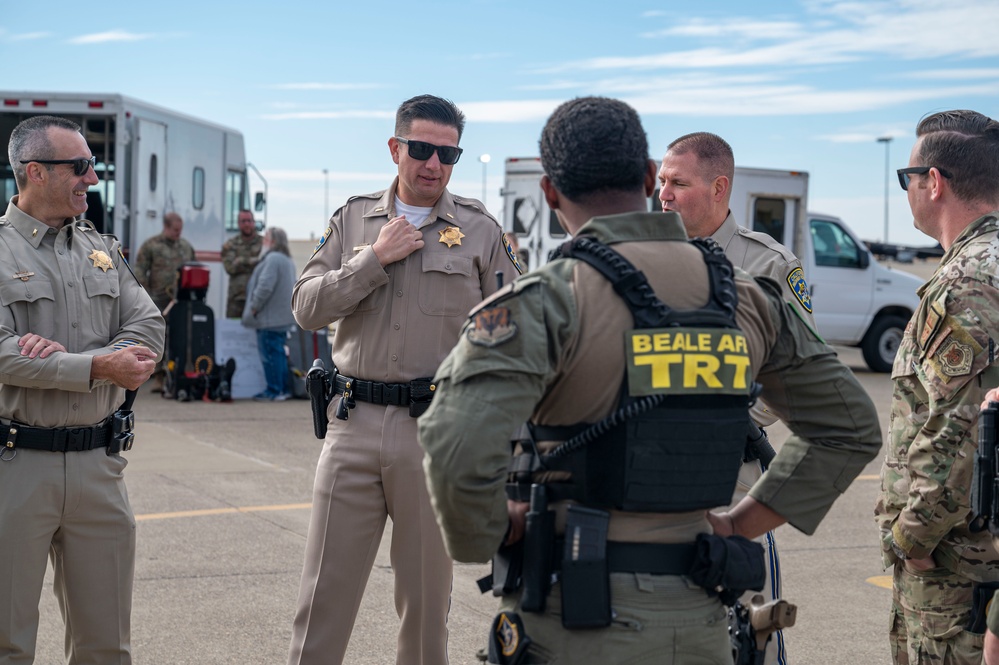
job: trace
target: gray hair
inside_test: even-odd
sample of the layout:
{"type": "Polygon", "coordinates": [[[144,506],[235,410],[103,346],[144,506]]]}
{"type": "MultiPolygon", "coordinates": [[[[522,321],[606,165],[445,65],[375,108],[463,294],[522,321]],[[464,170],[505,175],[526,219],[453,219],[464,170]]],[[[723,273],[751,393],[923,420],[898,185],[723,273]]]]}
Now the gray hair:
{"type": "MultiPolygon", "coordinates": [[[[20,162],[30,160],[44,160],[55,159],[54,149],[48,135],[49,128],[55,127],[65,129],[79,133],[82,129],[78,124],[64,118],[45,115],[29,117],[17,125],[11,133],[8,149],[8,155],[18,189],[22,191],[27,185],[26,165],[20,162]]],[[[53,165],[44,165],[49,172],[53,169],[53,165]]]]}
{"type": "Polygon", "coordinates": [[[270,238],[271,246],[270,251],[275,251],[290,257],[290,251],[288,238],[286,233],[281,227],[268,227],[265,232],[265,236],[270,238]]]}

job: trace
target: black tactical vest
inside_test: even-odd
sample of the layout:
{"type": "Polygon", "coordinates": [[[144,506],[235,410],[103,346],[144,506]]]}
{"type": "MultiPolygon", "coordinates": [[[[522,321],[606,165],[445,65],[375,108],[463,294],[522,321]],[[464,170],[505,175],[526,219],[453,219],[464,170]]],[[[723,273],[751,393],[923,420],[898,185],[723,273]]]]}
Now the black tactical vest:
{"type": "Polygon", "coordinates": [[[726,505],[731,501],[746,444],[748,413],[754,389],[746,340],[734,321],[737,299],[732,266],[716,243],[701,238],[691,241],[702,253],[710,275],[711,297],[702,309],[677,311],[669,308],[654,293],[643,274],[613,249],[591,238],[581,237],[562,245],[561,256],[584,260],[611,281],[617,294],[625,300],[634,317],[635,328],[624,334],[628,367],[622,384],[619,410],[601,422],[565,427],[546,427],[529,424],[534,440],[564,440],[563,444],[540,459],[540,469],[571,471],[572,481],[547,484],[550,500],[572,499],[591,507],[638,512],[684,512],[726,505]]]}

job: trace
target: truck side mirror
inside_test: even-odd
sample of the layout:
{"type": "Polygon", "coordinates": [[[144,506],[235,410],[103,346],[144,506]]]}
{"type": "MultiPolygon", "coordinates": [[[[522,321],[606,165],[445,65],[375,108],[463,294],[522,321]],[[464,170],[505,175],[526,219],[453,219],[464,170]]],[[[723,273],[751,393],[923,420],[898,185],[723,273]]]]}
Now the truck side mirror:
{"type": "Polygon", "coordinates": [[[259,212],[263,210],[266,204],[265,194],[262,192],[256,192],[254,204],[255,210],[259,212]]]}
{"type": "Polygon", "coordinates": [[[860,269],[867,269],[870,264],[870,254],[867,250],[862,248],[858,248],[858,260],[860,269]]]}

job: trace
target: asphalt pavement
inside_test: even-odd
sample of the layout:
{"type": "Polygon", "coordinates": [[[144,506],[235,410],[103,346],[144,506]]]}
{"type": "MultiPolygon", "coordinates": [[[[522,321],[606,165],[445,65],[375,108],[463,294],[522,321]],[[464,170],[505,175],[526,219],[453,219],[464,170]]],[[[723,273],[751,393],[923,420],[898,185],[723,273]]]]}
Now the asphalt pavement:
{"type": "MultiPolygon", "coordinates": [[[[137,558],[132,626],[134,659],[138,665],[222,664],[277,665],[286,662],[305,544],[314,471],[322,443],[313,437],[308,401],[261,403],[246,400],[227,404],[166,401],[145,386],[136,402],[137,439],[126,472],[130,499],[137,518],[137,558]]],[[[887,636],[890,595],[881,566],[872,510],[878,488],[879,456],[837,502],[814,536],[808,537],[785,525],[776,533],[784,572],[784,597],[798,606],[797,625],[785,633],[791,665],[889,664],[887,636]]],[[[370,578],[345,661],[352,665],[392,665],[395,661],[396,618],[388,557],[389,525],[370,578]]],[[[449,623],[451,664],[474,664],[495,608],[495,598],[479,595],[474,580],[488,572],[486,565],[456,565],[449,623]]],[[[42,597],[37,664],[63,663],[63,625],[52,593],[51,570],[42,597]]],[[[839,349],[877,405],[885,433],[891,392],[889,376],[869,373],[856,349],[839,349]]],[[[787,435],[777,426],[769,432],[777,447],[787,435]]]]}

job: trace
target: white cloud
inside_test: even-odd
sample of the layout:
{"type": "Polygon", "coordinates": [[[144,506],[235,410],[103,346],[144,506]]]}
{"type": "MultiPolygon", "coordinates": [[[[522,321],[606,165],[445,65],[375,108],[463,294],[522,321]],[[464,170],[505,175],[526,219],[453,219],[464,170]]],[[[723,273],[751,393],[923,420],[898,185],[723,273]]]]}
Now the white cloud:
{"type": "Polygon", "coordinates": [[[145,34],[133,33],[120,30],[114,30],[106,32],[90,34],[72,38],[68,40],[69,43],[76,44],[93,44],[113,42],[130,42],[146,40],[151,38],[155,35],[149,34],[145,34]]]}
{"type": "Polygon", "coordinates": [[[990,78],[999,80],[999,69],[979,68],[969,68],[965,69],[942,69],[911,72],[906,74],[904,78],[926,80],[955,80],[986,79],[990,78]]]}
{"type": "Polygon", "coordinates": [[[46,32],[30,32],[32,33],[27,33],[11,35],[8,38],[12,41],[24,41],[41,39],[49,37],[53,34],[52,33],[46,32]]]}
{"type": "Polygon", "coordinates": [[[900,8],[897,3],[812,3],[808,6],[818,14],[812,22],[796,30],[794,23],[734,17],[723,22],[710,23],[703,19],[692,20],[682,25],[664,29],[663,33],[708,39],[714,37],[722,45],[633,56],[606,56],[570,62],[540,70],[544,73],[617,69],[639,71],[655,69],[696,69],[726,67],[772,66],[796,67],[806,65],[852,62],[861,59],[891,57],[911,60],[951,57],[966,58],[999,56],[999,41],[995,37],[994,25],[999,24],[999,3],[993,1],[971,5],[941,5],[909,0],[900,8]],[[748,49],[739,43],[730,43],[735,35],[786,39],[782,43],[748,49]],[[751,34],[767,25],[775,26],[775,35],[751,34]],[[740,25],[750,26],[740,33],[740,25]]]}
{"type": "Polygon", "coordinates": [[[623,98],[642,114],[654,114],[709,116],[780,116],[855,112],[882,109],[909,102],[948,98],[957,96],[994,95],[996,87],[986,84],[976,86],[954,87],[926,87],[890,90],[881,89],[835,90],[821,90],[802,85],[749,86],[696,89],[676,89],[623,98]]]}
{"type": "Polygon", "coordinates": [[[736,38],[765,39],[769,40],[802,36],[803,30],[798,22],[784,21],[758,21],[736,18],[719,21],[696,18],[674,26],[643,34],[646,38],[675,37],[706,38],[712,37],[725,38],[736,38]]]}

